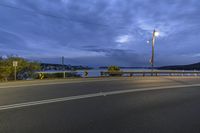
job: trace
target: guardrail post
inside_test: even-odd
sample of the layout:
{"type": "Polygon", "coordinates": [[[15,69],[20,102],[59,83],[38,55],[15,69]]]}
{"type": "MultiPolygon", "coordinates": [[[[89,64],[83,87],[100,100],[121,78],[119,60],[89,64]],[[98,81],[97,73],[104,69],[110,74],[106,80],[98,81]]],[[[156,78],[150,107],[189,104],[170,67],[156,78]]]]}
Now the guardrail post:
{"type": "Polygon", "coordinates": [[[64,70],[63,75],[64,80],[66,78],[66,74],[64,70]]]}
{"type": "Polygon", "coordinates": [[[130,77],[134,76],[133,75],[133,73],[130,73],[130,77]]]}

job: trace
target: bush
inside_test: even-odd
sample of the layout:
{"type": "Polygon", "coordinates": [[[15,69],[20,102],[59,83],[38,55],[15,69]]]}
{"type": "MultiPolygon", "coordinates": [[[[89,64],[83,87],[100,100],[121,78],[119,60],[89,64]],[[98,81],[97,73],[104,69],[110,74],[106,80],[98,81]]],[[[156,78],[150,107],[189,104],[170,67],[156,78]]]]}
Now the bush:
{"type": "MultiPolygon", "coordinates": [[[[37,79],[41,79],[41,76],[42,76],[42,79],[50,79],[63,78],[63,73],[42,73],[42,75],[40,75],[40,73],[38,73],[36,77],[37,79]]],[[[81,76],[76,73],[65,73],[65,77],[79,77],[81,76]]]]}
{"type": "Polygon", "coordinates": [[[39,64],[36,62],[30,62],[22,58],[18,57],[9,57],[7,58],[0,58],[0,80],[5,81],[9,80],[13,80],[14,78],[14,74],[15,68],[13,66],[13,61],[17,61],[18,63],[18,65],[16,69],[17,75],[17,79],[23,79],[32,78],[34,74],[34,71],[39,70],[40,70],[40,64],[39,64]]]}
{"type": "Polygon", "coordinates": [[[108,68],[109,76],[121,76],[123,75],[118,72],[121,72],[119,67],[117,66],[111,66],[109,67],[108,68]]]}
{"type": "Polygon", "coordinates": [[[111,72],[119,72],[120,70],[121,69],[117,66],[110,66],[109,68],[108,66],[108,71],[111,72]]]}

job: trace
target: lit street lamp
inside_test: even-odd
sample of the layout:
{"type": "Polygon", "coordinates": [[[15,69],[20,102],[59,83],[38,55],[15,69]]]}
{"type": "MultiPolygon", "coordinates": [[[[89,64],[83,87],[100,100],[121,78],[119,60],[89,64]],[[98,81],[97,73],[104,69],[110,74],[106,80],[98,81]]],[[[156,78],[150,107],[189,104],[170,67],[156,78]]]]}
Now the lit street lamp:
{"type": "MultiPolygon", "coordinates": [[[[151,42],[152,40],[152,55],[150,61],[152,68],[152,72],[154,68],[154,48],[156,36],[157,38],[159,36],[159,32],[157,32],[154,28],[153,35],[151,42]]],[[[147,41],[147,43],[150,43],[150,41],[147,41]]]]}

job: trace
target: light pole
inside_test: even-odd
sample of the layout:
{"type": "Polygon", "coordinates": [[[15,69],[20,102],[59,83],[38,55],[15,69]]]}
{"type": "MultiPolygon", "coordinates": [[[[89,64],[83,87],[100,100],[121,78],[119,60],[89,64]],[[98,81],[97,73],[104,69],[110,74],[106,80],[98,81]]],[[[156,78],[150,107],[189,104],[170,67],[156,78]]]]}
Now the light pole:
{"type": "Polygon", "coordinates": [[[63,74],[63,78],[65,78],[66,77],[65,72],[65,71],[64,58],[64,56],[62,56],[62,66],[63,74]]]}
{"type": "MultiPolygon", "coordinates": [[[[152,39],[152,55],[150,61],[152,69],[152,73],[153,72],[154,66],[154,52],[155,50],[154,49],[156,36],[157,38],[159,36],[159,32],[157,32],[154,28],[152,39]]],[[[149,43],[150,43],[150,41],[146,41],[149,43]]],[[[153,73],[152,74],[153,76],[153,73]]]]}

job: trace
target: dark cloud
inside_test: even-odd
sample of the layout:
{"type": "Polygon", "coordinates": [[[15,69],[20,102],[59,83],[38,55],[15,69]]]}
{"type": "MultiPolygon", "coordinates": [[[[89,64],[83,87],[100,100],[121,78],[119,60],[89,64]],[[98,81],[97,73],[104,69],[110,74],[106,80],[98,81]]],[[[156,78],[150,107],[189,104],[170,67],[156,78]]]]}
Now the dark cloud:
{"type": "Polygon", "coordinates": [[[151,51],[151,47],[145,42],[151,38],[152,30],[155,28],[161,32],[160,36],[156,41],[156,64],[160,65],[192,63],[198,61],[200,48],[198,42],[200,42],[200,7],[200,2],[197,0],[191,0],[187,1],[183,0],[83,0],[57,0],[1,0],[0,5],[0,54],[11,54],[23,56],[27,58],[36,59],[42,61],[53,62],[57,62],[60,56],[65,56],[67,63],[96,65],[107,65],[111,64],[135,66],[148,66],[151,51]]]}

